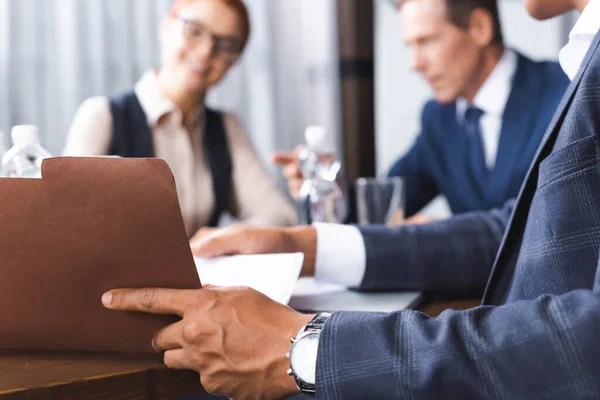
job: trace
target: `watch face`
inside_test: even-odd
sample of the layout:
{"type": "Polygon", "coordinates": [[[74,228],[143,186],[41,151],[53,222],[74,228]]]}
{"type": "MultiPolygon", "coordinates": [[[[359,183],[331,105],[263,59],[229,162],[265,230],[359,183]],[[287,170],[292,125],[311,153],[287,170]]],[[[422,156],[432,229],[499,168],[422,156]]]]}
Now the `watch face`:
{"type": "Polygon", "coordinates": [[[304,382],[310,384],[315,384],[316,380],[316,365],[319,337],[320,332],[309,332],[304,335],[300,336],[294,344],[290,353],[290,365],[295,375],[304,382]]]}

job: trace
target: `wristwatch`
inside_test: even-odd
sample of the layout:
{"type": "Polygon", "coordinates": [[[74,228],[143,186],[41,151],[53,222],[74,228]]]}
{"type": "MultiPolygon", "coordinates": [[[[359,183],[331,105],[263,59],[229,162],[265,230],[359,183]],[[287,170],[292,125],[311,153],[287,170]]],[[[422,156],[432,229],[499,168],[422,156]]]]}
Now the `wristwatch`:
{"type": "Polygon", "coordinates": [[[306,325],[301,329],[296,337],[291,339],[292,343],[291,351],[285,355],[290,361],[290,367],[288,374],[294,377],[297,386],[301,393],[309,397],[316,397],[316,392],[315,388],[316,382],[316,364],[319,340],[321,331],[326,321],[332,314],[323,312],[318,314],[306,325]]]}

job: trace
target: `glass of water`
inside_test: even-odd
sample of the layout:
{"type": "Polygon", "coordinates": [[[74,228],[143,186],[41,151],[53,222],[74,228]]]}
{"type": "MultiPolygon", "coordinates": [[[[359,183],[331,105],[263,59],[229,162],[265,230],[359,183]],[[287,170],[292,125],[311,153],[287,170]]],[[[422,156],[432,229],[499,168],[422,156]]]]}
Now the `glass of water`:
{"type": "Polygon", "coordinates": [[[404,207],[404,190],[403,179],[399,177],[391,177],[387,178],[359,178],[356,182],[356,196],[358,223],[361,225],[386,224],[394,217],[397,212],[401,212],[404,207]]]}

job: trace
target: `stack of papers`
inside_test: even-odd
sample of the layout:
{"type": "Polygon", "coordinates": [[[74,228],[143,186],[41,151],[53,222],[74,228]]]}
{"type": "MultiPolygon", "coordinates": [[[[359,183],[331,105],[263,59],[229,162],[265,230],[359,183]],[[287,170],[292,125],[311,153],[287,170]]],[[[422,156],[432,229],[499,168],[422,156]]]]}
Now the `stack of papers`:
{"type": "Polygon", "coordinates": [[[311,278],[299,278],[304,257],[302,253],[289,254],[247,255],[223,257],[214,259],[195,259],[197,269],[202,285],[211,284],[219,286],[248,286],[283,304],[288,304],[296,310],[310,312],[331,311],[389,312],[414,307],[420,301],[421,293],[417,292],[358,292],[341,285],[319,282],[311,278]]]}
{"type": "Polygon", "coordinates": [[[288,304],[301,271],[304,257],[302,253],[289,254],[245,255],[224,257],[213,259],[205,259],[195,258],[196,267],[201,281],[203,285],[210,284],[218,286],[245,286],[250,287],[283,304],[288,304]]]}

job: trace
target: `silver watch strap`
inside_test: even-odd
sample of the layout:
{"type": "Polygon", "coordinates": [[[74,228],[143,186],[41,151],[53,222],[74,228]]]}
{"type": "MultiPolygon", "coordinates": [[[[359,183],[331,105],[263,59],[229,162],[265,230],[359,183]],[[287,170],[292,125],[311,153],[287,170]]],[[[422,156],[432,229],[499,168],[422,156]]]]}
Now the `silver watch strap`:
{"type": "Polygon", "coordinates": [[[331,313],[326,312],[322,312],[318,314],[306,325],[305,330],[321,330],[327,320],[331,315],[331,313]]]}
{"type": "MultiPolygon", "coordinates": [[[[308,331],[320,331],[323,327],[328,318],[331,316],[331,313],[326,312],[322,312],[318,314],[299,331],[298,336],[308,331]]],[[[293,375],[296,381],[297,386],[301,393],[308,397],[315,398],[316,396],[316,389],[314,384],[308,384],[303,382],[296,377],[293,373],[292,368],[288,372],[293,375]]],[[[296,341],[292,338],[292,342],[296,341]]],[[[288,357],[289,359],[289,352],[288,357]]]]}

